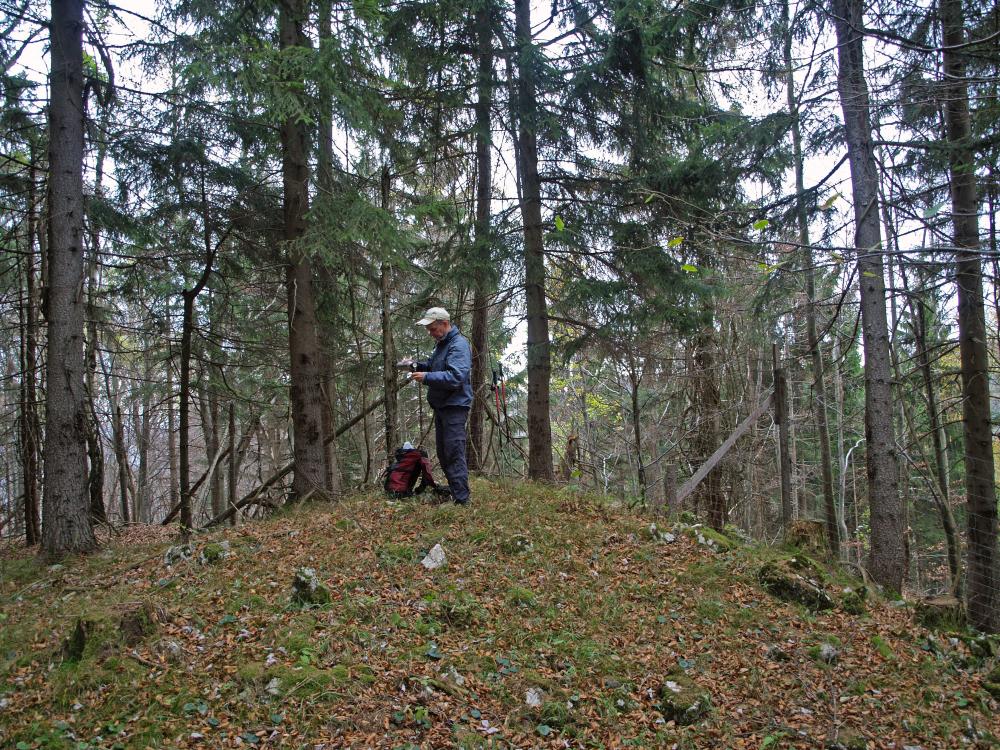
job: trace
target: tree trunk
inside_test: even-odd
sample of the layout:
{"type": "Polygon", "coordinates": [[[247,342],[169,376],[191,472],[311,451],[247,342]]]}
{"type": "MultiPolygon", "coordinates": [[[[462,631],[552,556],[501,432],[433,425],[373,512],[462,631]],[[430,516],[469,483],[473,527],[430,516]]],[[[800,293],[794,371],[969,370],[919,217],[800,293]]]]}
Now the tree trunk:
{"type": "MultiPolygon", "coordinates": [[[[238,471],[240,460],[236,447],[235,435],[236,429],[235,402],[230,401],[228,407],[228,500],[227,507],[234,506],[238,498],[238,471]]],[[[230,518],[230,525],[235,526],[237,522],[237,516],[235,512],[230,518]]]]}
{"type": "Polygon", "coordinates": [[[521,189],[520,203],[523,226],[525,262],[525,284],[527,327],[527,368],[528,380],[527,419],[529,450],[528,478],[545,481],[554,481],[550,411],[550,392],[551,359],[545,286],[546,275],[541,212],[541,195],[536,138],[538,123],[535,73],[536,55],[532,42],[529,0],[515,0],[516,46],[518,57],[518,83],[517,92],[518,138],[517,170],[521,189]]]}
{"type": "Polygon", "coordinates": [[[44,507],[42,537],[45,557],[55,559],[71,553],[92,551],[97,545],[89,513],[87,486],[86,430],[83,341],[84,316],[83,179],[84,113],[82,60],[83,0],[52,0],[50,33],[49,174],[49,276],[47,306],[48,340],[45,447],[44,507]]]}
{"type": "Polygon", "coordinates": [[[639,399],[639,389],[642,377],[638,370],[637,363],[633,360],[630,364],[629,383],[633,436],[635,451],[639,497],[644,504],[646,500],[646,489],[647,481],[642,448],[642,435],[639,399]]]}
{"type": "Polygon", "coordinates": [[[35,152],[32,148],[30,159],[32,165],[29,177],[27,251],[24,258],[25,280],[25,297],[22,305],[23,319],[21,338],[21,391],[20,426],[21,462],[23,485],[23,503],[26,546],[33,546],[41,542],[39,487],[39,433],[40,429],[37,406],[37,384],[38,298],[35,270],[35,238],[38,231],[38,218],[36,186],[35,152]]]}
{"type": "Polygon", "coordinates": [[[898,486],[898,460],[894,437],[888,330],[885,305],[885,287],[878,205],[878,181],[869,111],[870,103],[863,65],[862,4],[859,0],[833,0],[833,12],[838,42],[838,86],[843,113],[852,184],[855,219],[855,242],[860,292],[865,369],[867,478],[871,519],[871,575],[875,581],[893,591],[901,590],[905,566],[903,515],[898,486]]]}
{"type": "Polygon", "coordinates": [[[956,260],[965,457],[966,496],[968,521],[968,561],[967,606],[970,624],[984,632],[996,632],[1000,624],[1000,593],[998,589],[997,516],[984,303],[978,229],[978,205],[974,157],[972,153],[965,60],[959,50],[966,44],[962,0],[942,0],[939,5],[942,29],[944,78],[946,89],[945,121],[947,133],[956,260]]]}
{"type": "Polygon", "coordinates": [[[493,90],[492,5],[489,0],[484,0],[476,12],[475,24],[477,36],[478,76],[478,96],[475,108],[476,158],[476,217],[474,226],[475,270],[472,322],[470,341],[473,355],[471,381],[474,398],[469,421],[469,468],[473,471],[483,471],[485,462],[483,431],[489,393],[486,381],[489,370],[488,315],[491,281],[495,277],[491,267],[491,245],[490,208],[492,192],[492,169],[491,152],[492,142],[491,113],[493,90]]]}
{"type": "MultiPolygon", "coordinates": [[[[322,361],[321,389],[323,394],[322,415],[324,441],[325,478],[329,492],[335,498],[341,494],[342,482],[336,441],[332,437],[334,427],[335,381],[328,357],[321,351],[322,361]]],[[[320,194],[327,197],[332,195],[334,189],[333,172],[333,135],[332,126],[333,96],[329,88],[321,83],[319,90],[319,132],[317,148],[317,189],[320,194]]],[[[320,0],[318,7],[319,44],[322,48],[332,41],[332,0],[320,0]]]]}
{"type": "Polygon", "coordinates": [[[796,212],[799,234],[799,240],[803,254],[807,301],[806,310],[806,327],[814,380],[813,404],[819,443],[825,516],[828,542],[831,553],[835,558],[839,555],[840,544],[827,413],[825,377],[820,344],[817,332],[817,309],[814,260],[811,245],[805,199],[804,166],[799,108],[796,94],[791,49],[793,37],[790,26],[788,0],[784,0],[782,9],[786,30],[784,46],[784,61],[786,73],[786,90],[789,113],[792,120],[792,133],[796,187],[796,212]]]}
{"type": "MultiPolygon", "coordinates": [[[[937,394],[932,372],[928,340],[928,319],[930,311],[923,296],[910,294],[905,268],[900,269],[912,321],[916,364],[921,374],[927,407],[928,427],[932,440],[934,455],[935,476],[939,494],[935,499],[946,538],[952,594],[957,597],[961,589],[961,569],[960,548],[956,522],[951,508],[948,458],[947,453],[947,436],[940,417],[937,394]]],[[[918,439],[914,428],[913,439],[918,439]]]]}
{"type": "Polygon", "coordinates": [[[128,524],[131,520],[130,512],[129,491],[131,484],[129,477],[129,464],[125,442],[122,409],[120,402],[123,395],[116,389],[109,393],[112,406],[112,413],[115,453],[118,471],[121,519],[123,524],[128,524]]]}
{"type": "MultiPolygon", "coordinates": [[[[391,266],[387,263],[382,263],[380,272],[381,329],[383,343],[382,372],[385,397],[384,406],[385,453],[387,462],[391,463],[395,451],[400,444],[398,399],[396,386],[397,374],[395,366],[396,354],[391,322],[391,266]]],[[[389,196],[391,184],[391,177],[387,167],[383,167],[380,183],[380,192],[381,206],[384,211],[389,212],[389,196]]]]}
{"type": "MultiPolygon", "coordinates": [[[[326,460],[323,444],[322,400],[319,344],[316,329],[316,315],[312,281],[312,264],[299,243],[305,233],[308,205],[308,180],[309,174],[306,124],[290,116],[281,126],[285,250],[287,254],[286,276],[288,301],[290,370],[290,394],[293,430],[293,455],[295,464],[290,502],[315,494],[326,498],[326,460]]],[[[308,40],[303,31],[308,8],[303,0],[283,0],[280,5],[279,32],[279,47],[284,50],[307,46],[308,40]]]]}
{"type": "MultiPolygon", "coordinates": [[[[719,445],[721,399],[716,377],[716,361],[714,355],[716,344],[710,322],[705,331],[697,337],[694,360],[696,365],[695,384],[697,409],[699,417],[696,441],[699,449],[700,459],[704,460],[711,456],[719,445]]],[[[699,489],[698,502],[705,510],[711,527],[721,531],[727,521],[726,501],[721,489],[721,467],[715,467],[705,478],[699,489]]]]}
{"type": "Polygon", "coordinates": [[[177,418],[175,410],[175,395],[173,389],[173,370],[171,358],[167,357],[166,368],[167,413],[168,425],[168,463],[169,485],[169,507],[173,508],[178,506],[180,502],[180,493],[177,436],[177,418]]]}

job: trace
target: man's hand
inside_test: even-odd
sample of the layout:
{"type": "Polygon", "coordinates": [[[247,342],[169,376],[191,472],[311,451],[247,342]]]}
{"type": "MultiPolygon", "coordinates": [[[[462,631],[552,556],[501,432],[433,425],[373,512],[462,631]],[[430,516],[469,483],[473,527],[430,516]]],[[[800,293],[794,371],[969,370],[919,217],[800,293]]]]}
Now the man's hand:
{"type": "Polygon", "coordinates": [[[427,372],[411,372],[410,375],[410,379],[419,383],[423,383],[427,372]]]}

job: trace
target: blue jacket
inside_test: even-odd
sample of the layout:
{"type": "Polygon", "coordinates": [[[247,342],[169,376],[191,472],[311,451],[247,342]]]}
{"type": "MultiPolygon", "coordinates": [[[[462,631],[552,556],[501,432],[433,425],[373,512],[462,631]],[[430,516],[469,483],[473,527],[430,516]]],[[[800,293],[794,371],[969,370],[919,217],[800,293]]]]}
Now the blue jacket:
{"type": "Polygon", "coordinates": [[[428,389],[427,400],[432,408],[456,406],[461,407],[471,407],[473,396],[471,386],[471,348],[466,338],[461,335],[457,327],[452,326],[451,330],[438,342],[432,355],[428,360],[416,363],[415,369],[427,373],[424,382],[428,389]]]}

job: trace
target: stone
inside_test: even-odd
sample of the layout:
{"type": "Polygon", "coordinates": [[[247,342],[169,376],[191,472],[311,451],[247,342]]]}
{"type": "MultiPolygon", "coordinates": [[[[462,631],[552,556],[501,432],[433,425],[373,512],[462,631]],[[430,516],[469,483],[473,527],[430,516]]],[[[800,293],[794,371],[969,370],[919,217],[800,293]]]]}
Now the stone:
{"type": "Polygon", "coordinates": [[[1000,664],[983,678],[982,686],[995,699],[1000,700],[1000,664]]]}
{"type": "Polygon", "coordinates": [[[446,555],[444,549],[440,544],[436,544],[420,563],[428,570],[435,570],[445,565],[447,561],[446,555]]]}
{"type": "Polygon", "coordinates": [[[305,607],[312,606],[321,606],[329,603],[331,599],[329,589],[320,582],[315,570],[307,567],[297,569],[292,586],[293,590],[292,597],[293,602],[305,607]]]}
{"type": "Polygon", "coordinates": [[[163,561],[164,565],[170,567],[179,562],[191,560],[193,554],[193,550],[190,544],[182,544],[169,547],[164,554],[163,561]]]}
{"type": "Polygon", "coordinates": [[[230,557],[230,544],[228,540],[217,543],[209,543],[199,551],[199,563],[203,565],[213,564],[230,557]]]}
{"type": "Polygon", "coordinates": [[[818,580],[810,578],[797,570],[803,564],[799,558],[765,562],[758,571],[757,578],[764,589],[777,598],[782,600],[801,604],[814,611],[828,610],[834,608],[834,602],[818,580]]]}
{"type": "Polygon", "coordinates": [[[659,697],[660,701],[659,708],[666,721],[671,721],[680,726],[693,724],[708,714],[711,708],[711,697],[709,693],[697,685],[692,679],[682,672],[678,670],[672,672],[667,675],[660,689],[659,697]]]}

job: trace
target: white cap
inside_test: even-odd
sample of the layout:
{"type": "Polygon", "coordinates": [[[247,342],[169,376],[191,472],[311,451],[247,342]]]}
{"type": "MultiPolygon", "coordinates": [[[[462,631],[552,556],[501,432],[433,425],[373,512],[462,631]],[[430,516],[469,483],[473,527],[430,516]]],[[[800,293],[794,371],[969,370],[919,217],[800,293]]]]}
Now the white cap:
{"type": "Polygon", "coordinates": [[[402,448],[405,450],[409,450],[413,449],[413,444],[409,441],[407,441],[403,443],[402,448]]]}
{"type": "Polygon", "coordinates": [[[416,325],[425,326],[435,321],[443,320],[444,321],[450,321],[450,314],[444,308],[438,307],[434,307],[427,309],[422,319],[416,322],[416,325]]]}

